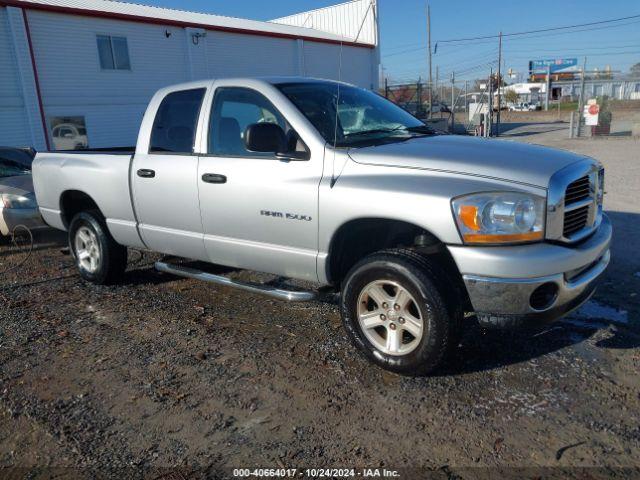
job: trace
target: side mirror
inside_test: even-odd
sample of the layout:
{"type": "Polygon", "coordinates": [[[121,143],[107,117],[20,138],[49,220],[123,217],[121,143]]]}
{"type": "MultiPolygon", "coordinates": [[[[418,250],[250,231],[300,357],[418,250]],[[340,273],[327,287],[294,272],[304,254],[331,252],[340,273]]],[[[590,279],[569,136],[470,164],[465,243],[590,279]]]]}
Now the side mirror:
{"type": "Polygon", "coordinates": [[[245,146],[248,151],[266,153],[274,153],[285,152],[287,148],[286,143],[286,136],[283,130],[279,125],[271,123],[256,123],[248,126],[245,131],[245,146]]]}

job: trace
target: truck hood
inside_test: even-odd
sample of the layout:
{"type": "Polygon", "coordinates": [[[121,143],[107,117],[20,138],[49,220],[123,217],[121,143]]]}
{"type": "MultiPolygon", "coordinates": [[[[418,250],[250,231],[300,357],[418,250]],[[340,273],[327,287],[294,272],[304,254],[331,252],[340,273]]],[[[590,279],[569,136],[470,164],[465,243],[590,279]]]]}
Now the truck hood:
{"type": "Polygon", "coordinates": [[[587,158],[583,156],[561,150],[510,141],[451,135],[436,135],[427,137],[419,137],[402,142],[349,150],[349,155],[356,163],[384,166],[410,168],[441,171],[485,177],[538,186],[546,188],[553,173],[568,165],[587,158]]]}

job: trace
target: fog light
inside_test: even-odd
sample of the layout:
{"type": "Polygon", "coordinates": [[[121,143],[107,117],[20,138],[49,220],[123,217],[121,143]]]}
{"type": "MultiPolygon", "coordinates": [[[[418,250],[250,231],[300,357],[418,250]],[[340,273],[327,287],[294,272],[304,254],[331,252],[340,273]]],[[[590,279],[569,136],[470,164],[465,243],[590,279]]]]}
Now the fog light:
{"type": "Polygon", "coordinates": [[[536,310],[544,310],[549,308],[556,300],[558,293],[558,287],[555,283],[547,282],[536,288],[532,293],[530,299],[530,306],[536,310]]]}

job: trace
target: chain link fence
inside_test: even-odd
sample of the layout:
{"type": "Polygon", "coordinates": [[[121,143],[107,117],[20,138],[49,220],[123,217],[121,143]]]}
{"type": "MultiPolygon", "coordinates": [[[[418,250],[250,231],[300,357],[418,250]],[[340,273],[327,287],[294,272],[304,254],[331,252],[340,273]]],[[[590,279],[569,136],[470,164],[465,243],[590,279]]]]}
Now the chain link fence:
{"type": "Polygon", "coordinates": [[[547,109],[525,112],[510,112],[503,96],[502,109],[498,114],[495,95],[486,90],[478,91],[475,82],[451,82],[444,84],[435,84],[430,89],[428,83],[418,81],[410,83],[385,84],[382,94],[390,100],[439,131],[480,136],[494,136],[498,134],[498,116],[501,116],[500,133],[505,132],[508,124],[520,123],[535,124],[549,123],[564,124],[567,129],[567,137],[574,138],[625,136],[640,136],[640,99],[612,100],[605,96],[584,100],[584,106],[580,106],[578,101],[569,102],[559,99],[550,101],[547,109]],[[590,110],[598,115],[584,114],[590,110]]]}

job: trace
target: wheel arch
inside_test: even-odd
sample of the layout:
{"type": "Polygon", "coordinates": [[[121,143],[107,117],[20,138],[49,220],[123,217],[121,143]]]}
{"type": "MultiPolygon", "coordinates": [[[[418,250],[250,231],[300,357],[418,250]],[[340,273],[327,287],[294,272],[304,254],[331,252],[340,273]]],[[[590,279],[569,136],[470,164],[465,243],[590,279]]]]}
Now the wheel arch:
{"type": "Polygon", "coordinates": [[[347,221],[337,229],[331,239],[325,265],[328,282],[339,289],[343,279],[353,265],[366,256],[377,251],[396,248],[408,248],[430,257],[450,273],[453,281],[462,283],[462,277],[446,246],[435,234],[421,226],[405,221],[380,217],[363,217],[347,221]]]}
{"type": "Polygon", "coordinates": [[[61,215],[64,226],[68,229],[74,216],[80,212],[93,210],[98,212],[104,216],[98,205],[92,197],[83,191],[71,189],[65,191],[61,194],[59,202],[61,215]]]}

